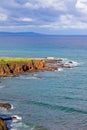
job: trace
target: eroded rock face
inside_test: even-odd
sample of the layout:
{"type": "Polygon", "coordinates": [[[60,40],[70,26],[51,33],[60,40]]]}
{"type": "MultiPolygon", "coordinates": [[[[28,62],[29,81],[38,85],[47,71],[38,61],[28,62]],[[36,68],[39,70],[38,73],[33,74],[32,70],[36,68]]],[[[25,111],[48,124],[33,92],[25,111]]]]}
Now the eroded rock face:
{"type": "Polygon", "coordinates": [[[45,60],[34,60],[36,61],[32,61],[32,62],[34,69],[39,70],[43,70],[45,66],[45,60]]]}
{"type": "Polygon", "coordinates": [[[51,71],[58,70],[58,68],[69,68],[73,67],[69,65],[73,63],[71,62],[68,63],[70,64],[64,64],[62,61],[62,59],[57,59],[59,60],[53,59],[37,59],[33,60],[29,62],[18,62],[14,63],[16,62],[12,63],[14,62],[5,64],[0,64],[0,75],[1,77],[16,76],[20,74],[26,73],[29,72],[39,71],[46,70],[51,71]]]}
{"type": "Polygon", "coordinates": [[[6,64],[1,64],[0,67],[0,76],[3,76],[10,75],[10,71],[6,64]]]}
{"type": "Polygon", "coordinates": [[[1,117],[0,120],[0,130],[8,130],[6,123],[1,117]]]}
{"type": "Polygon", "coordinates": [[[0,103],[0,108],[3,108],[8,110],[11,109],[11,105],[8,103],[0,103]]]}
{"type": "Polygon", "coordinates": [[[20,62],[14,63],[0,64],[0,76],[5,77],[9,76],[13,76],[23,73],[27,72],[31,72],[36,71],[43,70],[45,66],[45,60],[33,60],[29,62],[20,62]]]}

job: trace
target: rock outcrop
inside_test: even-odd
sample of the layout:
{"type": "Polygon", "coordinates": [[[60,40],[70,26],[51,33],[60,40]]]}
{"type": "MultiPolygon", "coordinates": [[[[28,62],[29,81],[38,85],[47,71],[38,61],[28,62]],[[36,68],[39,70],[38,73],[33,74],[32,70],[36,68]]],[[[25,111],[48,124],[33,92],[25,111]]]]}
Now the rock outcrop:
{"type": "Polygon", "coordinates": [[[14,76],[22,73],[29,72],[37,71],[42,70],[45,68],[45,61],[43,60],[32,60],[28,62],[11,62],[13,63],[0,64],[0,75],[1,77],[14,76]]]}
{"type": "Polygon", "coordinates": [[[9,125],[11,125],[11,122],[14,120],[18,120],[16,116],[11,116],[13,117],[8,116],[10,117],[5,117],[5,114],[4,117],[0,117],[0,130],[9,130],[7,123],[7,121],[9,121],[9,125]]]}
{"type": "Polygon", "coordinates": [[[1,118],[0,119],[0,130],[8,130],[6,122],[1,118]]]}
{"type": "Polygon", "coordinates": [[[11,109],[11,105],[8,103],[0,103],[0,108],[3,108],[8,110],[11,109]]]}
{"type": "Polygon", "coordinates": [[[9,62],[5,64],[0,64],[0,77],[1,77],[16,76],[20,74],[32,72],[38,71],[47,70],[51,71],[58,70],[58,68],[70,68],[72,67],[68,64],[64,65],[66,64],[62,63],[62,59],[57,59],[59,60],[53,59],[49,59],[43,58],[45,59],[38,59],[32,60],[28,62],[9,62]]]}

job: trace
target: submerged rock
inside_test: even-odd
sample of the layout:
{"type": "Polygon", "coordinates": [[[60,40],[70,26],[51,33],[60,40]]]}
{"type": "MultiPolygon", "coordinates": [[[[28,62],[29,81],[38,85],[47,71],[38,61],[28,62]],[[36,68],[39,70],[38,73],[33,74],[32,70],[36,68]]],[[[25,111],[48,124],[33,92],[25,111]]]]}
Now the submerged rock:
{"type": "Polygon", "coordinates": [[[8,110],[11,109],[11,105],[8,103],[0,103],[0,108],[3,108],[8,110]]]}

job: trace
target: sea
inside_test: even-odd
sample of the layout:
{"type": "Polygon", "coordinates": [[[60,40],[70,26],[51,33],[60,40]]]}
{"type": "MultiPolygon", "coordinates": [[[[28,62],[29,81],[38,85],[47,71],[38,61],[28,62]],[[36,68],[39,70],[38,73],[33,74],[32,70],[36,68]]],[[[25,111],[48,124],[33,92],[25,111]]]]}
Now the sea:
{"type": "Polygon", "coordinates": [[[11,110],[7,110],[0,108],[0,117],[4,117],[3,118],[15,116],[17,117],[17,120],[9,121],[7,121],[7,123],[9,130],[87,130],[87,36],[51,36],[41,36],[11,35],[13,36],[8,35],[2,36],[0,36],[0,57],[17,57],[40,58],[45,58],[49,57],[53,59],[61,58],[67,61],[73,61],[73,63],[75,63],[74,67],[70,69],[61,69],[54,71],[46,71],[36,72],[24,75],[20,75],[16,77],[8,77],[0,78],[0,102],[5,103],[9,103],[13,106],[11,110]]]}

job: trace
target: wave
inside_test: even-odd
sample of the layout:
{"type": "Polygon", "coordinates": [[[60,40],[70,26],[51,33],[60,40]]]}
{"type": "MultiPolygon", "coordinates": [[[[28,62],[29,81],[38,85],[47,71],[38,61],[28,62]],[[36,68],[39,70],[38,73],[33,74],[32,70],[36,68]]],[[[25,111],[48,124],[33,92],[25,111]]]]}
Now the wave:
{"type": "Polygon", "coordinates": [[[13,116],[13,122],[16,122],[22,120],[22,117],[17,115],[13,115],[12,118],[13,116]]]}
{"type": "Polygon", "coordinates": [[[37,76],[26,76],[28,75],[24,76],[22,75],[16,78],[23,79],[27,79],[25,80],[30,79],[35,79],[33,80],[41,79],[41,77],[37,76]]]}
{"type": "Polygon", "coordinates": [[[57,59],[54,57],[47,57],[47,59],[57,59]]]}
{"type": "Polygon", "coordinates": [[[63,69],[62,68],[58,68],[58,71],[63,71],[63,69]]]}
{"type": "Polygon", "coordinates": [[[12,123],[11,127],[12,126],[11,130],[22,130],[20,129],[24,130],[26,129],[27,130],[31,130],[32,128],[32,127],[26,124],[21,121],[17,121],[19,122],[12,122],[12,123]]]}
{"type": "Polygon", "coordinates": [[[87,114],[87,111],[81,110],[80,109],[71,107],[65,106],[54,105],[52,104],[40,102],[32,101],[27,102],[33,105],[36,105],[40,107],[41,105],[41,107],[45,107],[49,109],[58,110],[67,112],[72,113],[76,112],[77,113],[87,114]]]}
{"type": "Polygon", "coordinates": [[[15,109],[14,108],[14,107],[11,103],[11,110],[15,109]]]}
{"type": "Polygon", "coordinates": [[[70,67],[74,67],[79,65],[79,63],[75,61],[71,60],[70,60],[67,58],[61,58],[51,57],[47,57],[47,59],[56,60],[60,60],[62,64],[63,63],[65,65],[69,65],[70,67]]]}
{"type": "Polygon", "coordinates": [[[75,67],[79,65],[79,63],[75,61],[67,61],[63,64],[65,65],[69,65],[71,67],[75,67]]]}
{"type": "Polygon", "coordinates": [[[31,128],[31,130],[49,130],[43,126],[33,126],[35,127],[31,128]]]}

